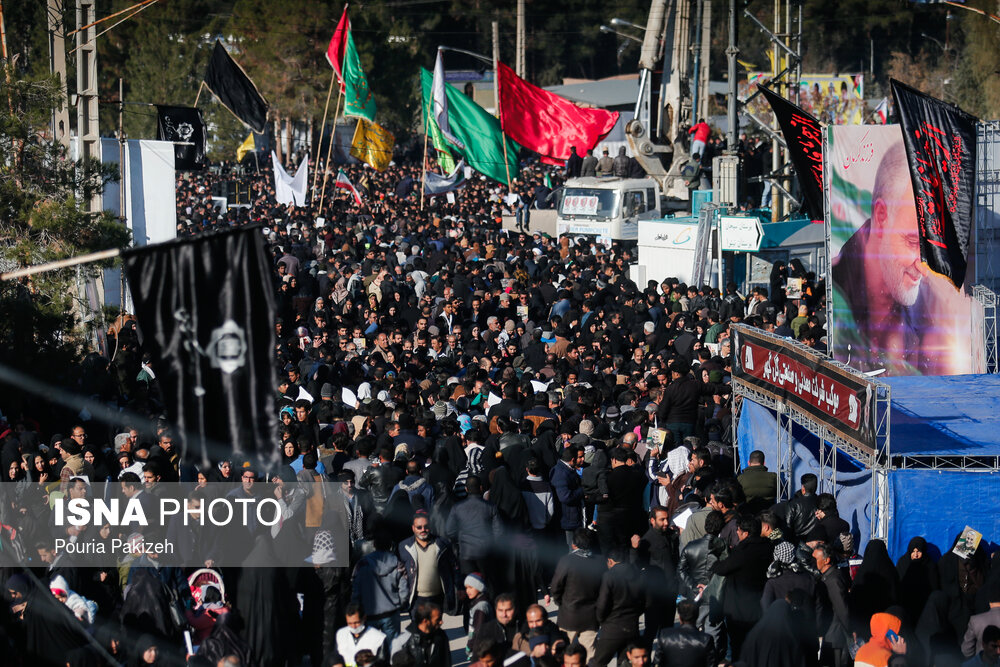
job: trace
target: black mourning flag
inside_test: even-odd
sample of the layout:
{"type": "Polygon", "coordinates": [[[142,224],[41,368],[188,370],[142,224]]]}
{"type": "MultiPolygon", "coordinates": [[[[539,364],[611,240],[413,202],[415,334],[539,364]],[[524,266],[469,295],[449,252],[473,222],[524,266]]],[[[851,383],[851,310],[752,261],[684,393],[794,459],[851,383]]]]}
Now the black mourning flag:
{"type": "Polygon", "coordinates": [[[818,120],[806,111],[759,84],[758,87],[770,104],[780,127],[789,151],[789,156],[796,171],[803,195],[803,204],[809,217],[814,220],[824,220],[822,131],[818,120]]]}
{"type": "Polygon", "coordinates": [[[273,356],[275,347],[273,294],[269,284],[270,262],[259,227],[245,227],[229,231],[138,248],[122,253],[144,347],[151,353],[154,371],[160,384],[167,414],[184,440],[187,460],[219,459],[232,454],[250,456],[256,452],[266,457],[276,428],[274,398],[277,385],[273,356]]]}
{"type": "Polygon", "coordinates": [[[175,169],[181,171],[203,170],[206,165],[206,150],[207,134],[201,111],[196,108],[167,106],[157,106],[158,117],[157,140],[174,142],[175,169]]]}
{"type": "Polygon", "coordinates": [[[977,119],[955,106],[926,95],[895,80],[890,80],[901,125],[916,205],[921,245],[921,258],[931,270],[947,277],[960,289],[965,280],[974,212],[974,190],[977,153],[977,119]]]}
{"type": "Polygon", "coordinates": [[[264,133],[268,107],[267,102],[244,71],[229,55],[221,43],[217,40],[203,81],[227,108],[248,127],[257,133],[264,133]]]}

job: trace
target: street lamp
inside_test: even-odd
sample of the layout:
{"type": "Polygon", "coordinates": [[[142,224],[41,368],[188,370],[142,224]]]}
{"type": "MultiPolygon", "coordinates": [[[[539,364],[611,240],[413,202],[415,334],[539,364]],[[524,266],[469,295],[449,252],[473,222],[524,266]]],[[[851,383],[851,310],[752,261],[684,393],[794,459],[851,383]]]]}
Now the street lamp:
{"type": "Polygon", "coordinates": [[[611,25],[617,27],[629,27],[645,32],[646,28],[644,27],[619,18],[612,18],[610,21],[611,25]]]}
{"type": "MultiPolygon", "coordinates": [[[[642,44],[643,40],[640,39],[632,35],[618,31],[613,28],[606,25],[602,25],[598,28],[601,32],[609,34],[614,34],[631,40],[642,44]]],[[[614,23],[614,20],[611,21],[614,23]]]]}

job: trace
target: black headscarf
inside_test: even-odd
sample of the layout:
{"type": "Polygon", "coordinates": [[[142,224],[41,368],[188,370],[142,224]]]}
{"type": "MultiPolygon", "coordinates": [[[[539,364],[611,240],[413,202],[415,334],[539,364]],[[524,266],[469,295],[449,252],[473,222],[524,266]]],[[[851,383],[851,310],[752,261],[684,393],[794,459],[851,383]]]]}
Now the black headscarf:
{"type": "Polygon", "coordinates": [[[26,635],[26,650],[29,660],[28,664],[57,667],[61,667],[66,664],[68,655],[77,655],[88,643],[83,626],[67,607],[56,599],[49,590],[42,587],[36,580],[27,595],[23,618],[26,635]]]}
{"type": "Polygon", "coordinates": [[[298,616],[298,606],[293,588],[283,568],[273,567],[278,558],[273,553],[270,536],[258,535],[254,547],[245,561],[238,585],[237,608],[247,625],[245,633],[249,650],[260,667],[276,667],[282,665],[291,652],[290,647],[295,643],[294,628],[291,619],[298,616]]]}
{"type": "Polygon", "coordinates": [[[808,663],[803,639],[795,623],[792,607],[784,600],[776,600],[766,611],[747,636],[740,655],[740,661],[747,667],[800,667],[808,663]]]}
{"type": "Polygon", "coordinates": [[[872,615],[883,611],[897,602],[897,594],[899,582],[897,572],[888,554],[885,542],[874,538],[866,547],[863,560],[855,576],[850,596],[850,607],[855,616],[858,635],[867,637],[870,633],[870,620],[872,615]]]}
{"type": "Polygon", "coordinates": [[[222,658],[229,655],[236,655],[239,659],[241,665],[251,665],[251,653],[248,643],[240,634],[243,625],[235,611],[221,614],[217,619],[209,637],[202,643],[198,650],[198,655],[206,658],[214,665],[222,658]]]}
{"type": "Polygon", "coordinates": [[[899,590],[898,602],[905,610],[909,619],[914,621],[920,617],[930,593],[938,588],[938,578],[935,564],[931,561],[926,540],[920,536],[911,538],[906,553],[898,559],[896,567],[900,585],[899,590]],[[919,560],[912,560],[911,555],[915,549],[919,550],[923,555],[919,560]]]}
{"type": "Polygon", "coordinates": [[[136,568],[131,571],[131,582],[121,610],[122,623],[125,628],[136,633],[151,633],[167,639],[172,639],[176,633],[169,606],[170,602],[167,591],[158,576],[148,568],[136,568]]]}

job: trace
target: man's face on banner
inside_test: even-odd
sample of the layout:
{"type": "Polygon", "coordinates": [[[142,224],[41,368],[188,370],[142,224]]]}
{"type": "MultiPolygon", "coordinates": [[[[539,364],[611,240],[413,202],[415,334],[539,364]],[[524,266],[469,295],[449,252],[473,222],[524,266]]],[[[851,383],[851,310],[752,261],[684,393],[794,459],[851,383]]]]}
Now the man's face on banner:
{"type": "Polygon", "coordinates": [[[894,301],[905,307],[913,306],[917,299],[921,282],[927,271],[920,258],[920,242],[917,218],[911,186],[904,172],[885,193],[875,200],[872,213],[877,253],[879,258],[884,282],[894,301]]]}

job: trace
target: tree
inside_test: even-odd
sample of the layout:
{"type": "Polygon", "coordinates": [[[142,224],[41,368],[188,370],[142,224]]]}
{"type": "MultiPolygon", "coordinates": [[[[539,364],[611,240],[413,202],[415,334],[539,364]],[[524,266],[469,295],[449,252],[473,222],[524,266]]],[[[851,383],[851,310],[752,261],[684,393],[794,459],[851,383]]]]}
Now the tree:
{"type": "MultiPolygon", "coordinates": [[[[61,104],[59,87],[54,77],[21,75],[10,70],[11,81],[0,98],[0,154],[6,157],[0,168],[0,251],[5,271],[101,250],[126,248],[131,233],[109,212],[89,213],[82,204],[99,195],[109,180],[115,179],[114,168],[95,161],[70,161],[61,145],[50,143],[42,135],[52,109],[61,104]]],[[[83,332],[74,313],[77,269],[66,269],[0,283],[0,359],[5,365],[37,373],[57,374],[82,353],[83,332]]],[[[105,264],[80,267],[83,275],[94,275],[105,264]]]]}

